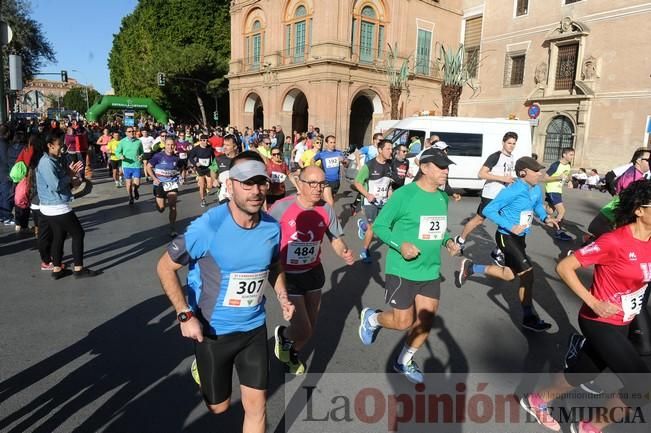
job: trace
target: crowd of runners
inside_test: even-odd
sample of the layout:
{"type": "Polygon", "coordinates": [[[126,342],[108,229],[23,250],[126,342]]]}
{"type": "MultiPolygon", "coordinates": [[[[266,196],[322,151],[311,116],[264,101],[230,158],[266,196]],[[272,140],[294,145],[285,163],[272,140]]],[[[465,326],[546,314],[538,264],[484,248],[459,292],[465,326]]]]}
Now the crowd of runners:
{"type": "MultiPolygon", "coordinates": [[[[337,138],[311,126],[307,132],[285,135],[280,125],[268,130],[161,126],[151,124],[90,126],[74,121],[66,125],[52,122],[12,129],[0,125],[2,223],[30,233],[30,208],[43,271],[49,269],[56,280],[68,272],[62,260],[65,237],[71,235],[73,256],[72,274],[79,279],[99,274],[83,265],[84,231],[70,204],[77,191],[92,185],[93,169],[108,168],[116,188],[124,189],[124,206],[135,206],[145,185],[151,185],[156,211],[167,214],[171,241],[157,265],[157,274],[176,312],[182,335],[196,341],[192,373],[211,412],[224,413],[230,405],[233,367],[238,374],[244,411],[244,432],[264,432],[268,367],[265,286],[271,285],[287,323],[274,326],[274,355],[291,374],[300,375],[308,371],[301,351],[318,327],[322,291],[328,278],[320,257],[324,238],[346,265],[373,262],[368,248],[375,237],[387,245],[385,273],[385,309],[364,307],[357,332],[363,345],[373,344],[382,328],[406,332],[403,347],[392,364],[395,371],[417,385],[427,379],[414,357],[429,336],[439,305],[442,282],[440,277],[442,248],[459,259],[454,284],[462,290],[468,279],[488,277],[517,282],[522,310],[522,328],[528,332],[546,332],[552,327],[534,311],[534,263],[526,251],[526,235],[533,230],[547,229],[557,241],[580,245],[559,262],[557,274],[584,303],[578,316],[582,335],[571,335],[565,370],[551,387],[521,397],[522,407],[549,430],[561,430],[547,408],[551,399],[580,385],[585,386],[606,368],[621,376],[625,392],[649,388],[644,379],[632,382],[628,373],[650,373],[641,355],[651,353],[647,305],[651,278],[651,183],[648,179],[650,152],[645,148],[637,149],[628,165],[615,169],[611,180],[614,197],[594,218],[584,239],[574,239],[562,229],[566,211],[562,190],[572,178],[573,148],[562,149],[559,160],[546,167],[534,156],[512,157],[519,136],[511,131],[504,134],[501,150],[488,157],[477,174],[485,182],[477,211],[458,234],[451,232],[447,213],[450,198],[461,199],[448,185],[449,167],[455,162],[447,156],[448,145],[436,136],[395,145],[377,133],[370,144],[359,149],[337,150],[337,138]],[[342,209],[365,215],[355,221],[355,231],[364,245],[357,255],[346,243],[336,200],[342,186],[343,170],[357,166],[352,188],[357,197],[342,209]],[[472,231],[488,220],[497,226],[491,264],[479,264],[463,253],[472,231]],[[201,208],[208,208],[181,234],[177,233],[178,191],[196,181],[201,208]],[[576,274],[580,267],[595,266],[592,287],[585,287],[576,274]],[[188,266],[187,284],[181,282],[177,271],[188,266]],[[416,167],[411,167],[406,155],[416,155],[416,167]]],[[[585,420],[571,426],[572,432],[595,433],[607,427],[603,420],[585,420]]],[[[625,406],[630,402],[623,398],[615,402],[625,406]]]]}

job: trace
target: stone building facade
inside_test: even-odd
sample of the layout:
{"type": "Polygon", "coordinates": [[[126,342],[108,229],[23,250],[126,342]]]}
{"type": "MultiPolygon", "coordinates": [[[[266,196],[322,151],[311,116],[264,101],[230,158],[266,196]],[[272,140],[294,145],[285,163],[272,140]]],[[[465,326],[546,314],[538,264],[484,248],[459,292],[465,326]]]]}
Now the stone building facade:
{"type": "Polygon", "coordinates": [[[409,89],[402,94],[399,105],[400,117],[426,110],[435,111],[440,97],[440,80],[435,61],[439,43],[457,45],[462,23],[462,0],[233,0],[231,4],[231,56],[229,80],[231,124],[240,127],[281,125],[285,131],[305,131],[309,125],[319,126],[324,133],[337,135],[339,146],[369,142],[375,123],[390,118],[391,106],[388,83],[385,69],[389,46],[396,47],[400,63],[407,58],[410,68],[409,89]]]}
{"type": "Polygon", "coordinates": [[[66,93],[71,89],[80,85],[78,81],[73,78],[69,78],[67,83],[59,80],[50,80],[37,78],[26,82],[22,90],[17,93],[16,98],[16,111],[21,112],[37,113],[42,117],[46,117],[48,108],[62,108],[62,100],[66,93]]]}
{"type": "Polygon", "coordinates": [[[629,160],[635,148],[649,144],[649,120],[651,116],[651,58],[648,54],[650,32],[646,30],[651,16],[651,2],[635,0],[464,0],[460,40],[467,40],[466,32],[480,35],[473,47],[478,51],[481,60],[474,81],[481,89],[475,97],[469,97],[471,92],[466,91],[458,113],[463,116],[502,117],[513,115],[521,119],[529,118],[529,108],[540,109],[537,125],[532,127],[534,151],[547,163],[556,160],[562,147],[576,148],[575,166],[604,170],[629,160]]]}

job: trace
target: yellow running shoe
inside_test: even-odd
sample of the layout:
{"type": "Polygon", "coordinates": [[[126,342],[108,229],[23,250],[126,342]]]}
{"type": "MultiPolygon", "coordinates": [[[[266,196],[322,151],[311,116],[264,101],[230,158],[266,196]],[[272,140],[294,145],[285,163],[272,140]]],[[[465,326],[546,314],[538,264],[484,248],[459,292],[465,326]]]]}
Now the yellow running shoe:
{"type": "Polygon", "coordinates": [[[289,360],[286,364],[289,368],[289,373],[296,375],[304,375],[306,368],[304,364],[298,357],[296,353],[292,351],[290,355],[289,360]]]}

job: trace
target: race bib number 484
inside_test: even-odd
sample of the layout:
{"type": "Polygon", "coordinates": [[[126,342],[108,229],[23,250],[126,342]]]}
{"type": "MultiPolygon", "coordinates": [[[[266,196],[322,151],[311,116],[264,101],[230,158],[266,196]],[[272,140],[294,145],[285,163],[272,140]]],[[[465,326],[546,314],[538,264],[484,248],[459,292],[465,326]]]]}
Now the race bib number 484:
{"type": "Polygon", "coordinates": [[[265,283],[268,275],[268,271],[254,273],[231,273],[226,294],[223,302],[223,306],[234,307],[254,307],[260,304],[263,298],[265,283]]]}
{"type": "Polygon", "coordinates": [[[320,248],[320,242],[293,242],[287,245],[287,264],[292,265],[307,265],[315,262],[318,256],[320,248]]]}

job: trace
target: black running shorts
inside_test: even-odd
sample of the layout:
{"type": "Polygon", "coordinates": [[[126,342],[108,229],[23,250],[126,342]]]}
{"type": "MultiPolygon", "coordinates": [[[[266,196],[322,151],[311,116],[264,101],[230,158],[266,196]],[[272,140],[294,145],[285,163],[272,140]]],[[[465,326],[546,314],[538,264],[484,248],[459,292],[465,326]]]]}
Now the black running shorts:
{"type": "Polygon", "coordinates": [[[286,273],[286,286],[288,294],[302,296],[308,292],[321,290],[325,283],[325,275],[323,267],[320,263],[318,266],[308,271],[300,273],[286,273]]]}
{"type": "Polygon", "coordinates": [[[195,343],[195,353],[203,397],[207,403],[212,405],[221,403],[229,399],[232,391],[232,376],[234,365],[241,385],[260,390],[266,390],[268,381],[268,353],[266,324],[246,332],[237,332],[218,336],[214,335],[206,335],[201,343],[195,343]]]}
{"type": "Polygon", "coordinates": [[[480,199],[480,203],[478,206],[476,213],[483,218],[485,218],[485,217],[483,213],[484,208],[494,199],[482,197],[480,199]]]}
{"type": "Polygon", "coordinates": [[[196,172],[197,176],[210,176],[210,171],[209,167],[196,166],[196,172]]]}
{"type": "Polygon", "coordinates": [[[170,193],[174,194],[178,194],[178,190],[177,188],[167,191],[165,191],[163,187],[163,183],[162,182],[157,185],[154,186],[154,196],[158,198],[167,198],[167,195],[170,193]]]}
{"type": "Polygon", "coordinates": [[[503,234],[498,231],[495,236],[497,247],[502,250],[505,256],[505,265],[511,269],[516,275],[533,268],[531,262],[525,251],[526,245],[525,236],[509,235],[503,234]]]}
{"type": "Polygon", "coordinates": [[[440,279],[425,281],[413,281],[391,274],[387,274],[385,284],[385,303],[389,304],[393,308],[402,310],[410,308],[414,305],[416,295],[420,295],[434,299],[440,299],[441,285],[440,279]]]}

